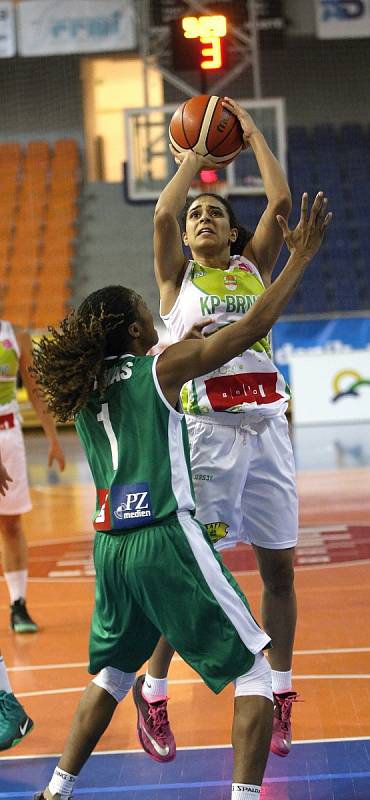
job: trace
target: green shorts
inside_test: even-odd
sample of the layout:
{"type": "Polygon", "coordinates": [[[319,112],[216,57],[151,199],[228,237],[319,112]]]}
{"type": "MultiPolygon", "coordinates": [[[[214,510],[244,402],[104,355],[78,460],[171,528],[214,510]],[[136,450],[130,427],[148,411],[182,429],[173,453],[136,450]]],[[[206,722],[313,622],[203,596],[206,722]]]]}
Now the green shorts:
{"type": "Polygon", "coordinates": [[[250,669],[254,662],[254,654],[268,646],[269,638],[258,626],[251,614],[247,601],[240,588],[215,551],[204,528],[188,514],[182,513],[169,518],[162,524],[145,527],[120,535],[98,532],[95,539],[94,554],[96,573],[95,605],[90,632],[90,673],[95,674],[105,667],[111,666],[126,672],[137,672],[150,657],[161,634],[215,693],[219,692],[230,682],[250,669]]]}

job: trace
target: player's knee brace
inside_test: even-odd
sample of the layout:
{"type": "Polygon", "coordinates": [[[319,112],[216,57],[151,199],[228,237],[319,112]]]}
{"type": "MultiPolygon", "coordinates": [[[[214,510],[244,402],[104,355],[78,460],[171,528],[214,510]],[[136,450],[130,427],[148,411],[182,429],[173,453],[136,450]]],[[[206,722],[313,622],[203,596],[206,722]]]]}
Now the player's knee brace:
{"type": "Polygon", "coordinates": [[[135,680],[136,673],[126,673],[116,668],[110,667],[105,667],[93,678],[92,682],[104,689],[110,694],[111,694],[118,703],[123,700],[130,690],[135,680]]]}
{"type": "Polygon", "coordinates": [[[239,677],[234,681],[235,689],[235,696],[261,695],[272,701],[273,701],[272,687],[271,668],[266,658],[262,653],[258,653],[255,657],[255,662],[251,669],[245,674],[239,677]]]}

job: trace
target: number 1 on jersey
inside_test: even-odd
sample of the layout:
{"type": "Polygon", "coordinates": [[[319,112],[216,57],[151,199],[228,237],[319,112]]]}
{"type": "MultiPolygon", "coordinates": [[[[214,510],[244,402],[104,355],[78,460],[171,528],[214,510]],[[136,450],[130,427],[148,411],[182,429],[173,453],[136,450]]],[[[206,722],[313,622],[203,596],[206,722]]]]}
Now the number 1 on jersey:
{"type": "Polygon", "coordinates": [[[104,429],[107,435],[110,445],[111,449],[113,469],[116,470],[118,467],[118,443],[112,425],[109,414],[108,402],[102,404],[101,412],[97,416],[97,420],[103,423],[104,429]]]}

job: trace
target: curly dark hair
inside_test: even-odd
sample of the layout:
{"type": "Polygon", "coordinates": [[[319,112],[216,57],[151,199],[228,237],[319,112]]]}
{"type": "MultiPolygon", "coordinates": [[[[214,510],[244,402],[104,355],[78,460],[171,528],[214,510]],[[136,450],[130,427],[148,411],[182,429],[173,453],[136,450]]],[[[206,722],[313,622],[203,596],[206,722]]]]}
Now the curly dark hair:
{"type": "Polygon", "coordinates": [[[180,215],[179,221],[182,232],[185,232],[187,215],[190,207],[194,202],[202,197],[207,196],[217,199],[224,207],[228,215],[231,228],[236,228],[238,231],[238,236],[235,242],[231,242],[230,255],[235,255],[243,253],[244,248],[253,235],[253,232],[247,229],[238,222],[234,211],[229,201],[221,195],[210,192],[203,192],[195,197],[189,197],[180,215]]]}
{"type": "Polygon", "coordinates": [[[32,372],[40,389],[40,394],[46,401],[49,409],[59,421],[65,422],[71,419],[85,406],[94,387],[103,395],[105,387],[104,375],[105,371],[104,360],[107,356],[118,356],[124,352],[130,341],[128,327],[137,317],[137,309],[140,296],[134,291],[119,285],[112,285],[93,292],[84,300],[76,311],[72,311],[60,324],[59,328],[49,327],[49,335],[44,335],[34,346],[32,372]]]}

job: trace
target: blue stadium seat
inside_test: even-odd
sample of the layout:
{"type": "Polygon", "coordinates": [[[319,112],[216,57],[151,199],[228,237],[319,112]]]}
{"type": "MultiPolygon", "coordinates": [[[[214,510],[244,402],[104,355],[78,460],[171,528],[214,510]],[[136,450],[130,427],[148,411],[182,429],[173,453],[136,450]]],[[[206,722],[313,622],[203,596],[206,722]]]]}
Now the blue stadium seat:
{"type": "Polygon", "coordinates": [[[342,147],[349,150],[354,147],[364,145],[366,145],[366,133],[364,129],[360,124],[356,123],[347,123],[342,125],[340,130],[339,141],[342,147]]]}
{"type": "Polygon", "coordinates": [[[293,126],[288,128],[288,149],[292,148],[295,150],[310,150],[311,144],[308,135],[307,129],[302,126],[293,126]]]}
{"type": "MultiPolygon", "coordinates": [[[[298,223],[302,192],[307,190],[311,202],[319,189],[325,191],[328,196],[330,209],[334,216],[323,245],[315,258],[315,262],[307,271],[299,290],[289,304],[285,314],[319,313],[330,311],[352,311],[368,308],[370,303],[370,210],[368,201],[370,177],[370,130],[359,124],[348,123],[336,129],[333,125],[320,125],[311,130],[298,126],[288,128],[288,156],[289,176],[293,205],[290,221],[291,228],[298,223]]],[[[233,198],[233,204],[238,217],[250,227],[254,227],[265,206],[265,198],[233,198]]],[[[274,271],[274,278],[278,275],[287,260],[287,252],[284,246],[274,271]]]]}
{"type": "Polygon", "coordinates": [[[334,155],[334,153],[338,145],[338,136],[332,124],[314,126],[312,134],[312,141],[314,152],[319,155],[323,150],[328,151],[334,155]]]}

